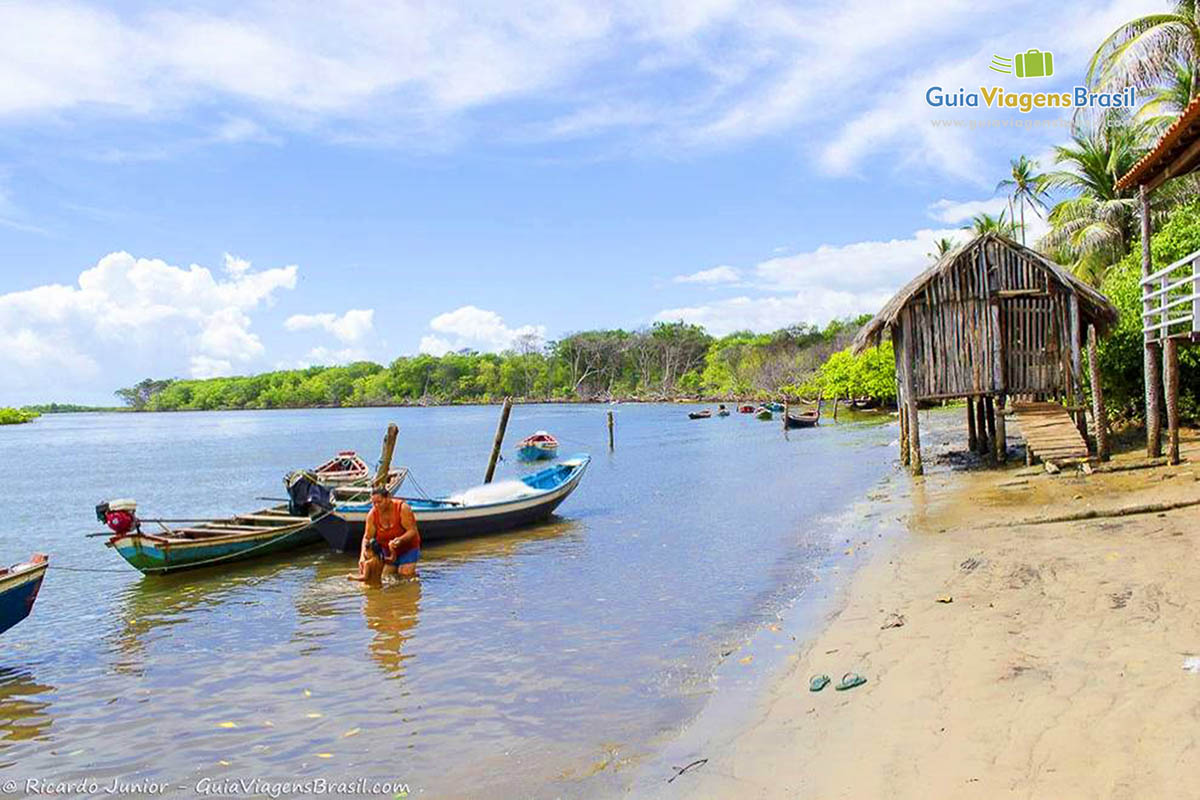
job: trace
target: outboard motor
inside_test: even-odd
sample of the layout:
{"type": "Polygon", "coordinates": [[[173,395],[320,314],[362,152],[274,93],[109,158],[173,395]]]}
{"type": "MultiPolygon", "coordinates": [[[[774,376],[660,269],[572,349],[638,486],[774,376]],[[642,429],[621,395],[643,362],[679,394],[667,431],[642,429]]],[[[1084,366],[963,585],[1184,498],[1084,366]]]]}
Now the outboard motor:
{"type": "Polygon", "coordinates": [[[296,516],[311,516],[320,512],[332,510],[334,506],[331,489],[320,482],[314,473],[304,470],[300,470],[288,474],[284,480],[289,499],[289,514],[296,516]]]}
{"type": "Polygon", "coordinates": [[[111,529],[117,537],[123,536],[135,530],[140,531],[140,520],[136,517],[137,503],[132,499],[119,499],[106,502],[96,505],[96,513],[97,519],[111,529]]]}

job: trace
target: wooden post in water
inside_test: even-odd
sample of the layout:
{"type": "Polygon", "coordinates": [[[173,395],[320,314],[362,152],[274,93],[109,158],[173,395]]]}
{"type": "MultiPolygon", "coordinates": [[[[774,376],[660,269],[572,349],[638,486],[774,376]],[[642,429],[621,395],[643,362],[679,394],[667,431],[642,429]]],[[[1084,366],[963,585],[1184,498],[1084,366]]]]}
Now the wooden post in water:
{"type": "Polygon", "coordinates": [[[1163,375],[1167,415],[1168,437],[1168,444],[1167,455],[1169,464],[1176,465],[1180,463],[1179,442],[1179,412],[1178,408],[1179,376],[1177,348],[1178,339],[1168,337],[1163,346],[1163,375]]]}
{"type": "Polygon", "coordinates": [[[1002,465],[1007,461],[1007,439],[1005,413],[1007,398],[1005,394],[1000,394],[997,399],[997,404],[995,416],[995,422],[996,434],[994,452],[998,463],[1002,465]]]}
{"type": "MultiPolygon", "coordinates": [[[[1161,456],[1161,420],[1160,407],[1161,389],[1159,363],[1159,352],[1160,348],[1153,332],[1144,334],[1144,360],[1145,412],[1147,436],[1147,457],[1155,458],[1161,456]]],[[[1151,241],[1150,209],[1147,188],[1143,183],[1139,188],[1140,214],[1142,253],[1142,274],[1143,278],[1153,273],[1150,247],[1151,241]]],[[[1146,295],[1151,291],[1150,286],[1143,286],[1143,311],[1149,311],[1153,303],[1146,295]]]]}
{"type": "Polygon", "coordinates": [[[967,396],[967,407],[968,447],[969,451],[974,452],[978,450],[978,444],[975,420],[975,398],[967,396]]]}
{"type": "Polygon", "coordinates": [[[840,396],[835,395],[835,398],[833,410],[833,419],[836,424],[837,421],[840,396]]]}
{"type": "Polygon", "coordinates": [[[785,397],[784,409],[782,417],[782,427],[786,434],[788,428],[787,421],[790,408],[790,399],[785,397]]]}
{"type": "Polygon", "coordinates": [[[1088,347],[1089,379],[1091,384],[1093,419],[1094,423],[1097,454],[1101,460],[1106,461],[1110,458],[1108,431],[1108,418],[1102,390],[1098,350],[1097,335],[1094,325],[1088,325],[1088,347]]]}
{"type": "Polygon", "coordinates": [[[484,480],[484,484],[492,482],[496,465],[499,458],[502,445],[512,406],[512,397],[506,397],[503,406],[484,480]]]}
{"type": "Polygon", "coordinates": [[[387,486],[390,468],[398,433],[398,426],[392,421],[388,426],[383,441],[380,459],[375,476],[372,481],[372,487],[387,486]]]}
{"type": "Polygon", "coordinates": [[[611,409],[607,411],[607,420],[608,442],[610,451],[614,450],[614,416],[611,409]]]}

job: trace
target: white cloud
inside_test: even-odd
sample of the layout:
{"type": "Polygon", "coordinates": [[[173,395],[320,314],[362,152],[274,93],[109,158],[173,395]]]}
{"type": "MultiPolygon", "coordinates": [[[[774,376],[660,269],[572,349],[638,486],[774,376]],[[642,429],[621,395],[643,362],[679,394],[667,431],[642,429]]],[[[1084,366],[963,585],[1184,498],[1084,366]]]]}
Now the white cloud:
{"type": "MultiPolygon", "coordinates": [[[[1096,43],[1119,22],[1161,6],[1161,0],[1111,0],[1103,5],[1042,4],[1032,0],[986,5],[960,0],[822,0],[801,4],[777,0],[710,0],[706,2],[538,0],[520,4],[385,4],[338,0],[311,6],[299,17],[285,4],[248,0],[229,12],[197,6],[105,9],[80,3],[0,3],[0,120],[16,124],[53,115],[56,121],[136,116],[151,123],[188,118],[185,113],[221,108],[224,119],[214,129],[211,114],[195,114],[192,123],[206,132],[193,142],[278,142],[270,130],[285,129],[347,141],[380,141],[422,148],[451,147],[483,130],[491,142],[618,136],[667,153],[783,134],[800,135],[826,170],[836,174],[864,172],[864,159],[886,153],[890,163],[987,183],[978,148],[998,144],[990,133],[931,128],[922,92],[931,82],[968,86],[995,76],[985,66],[992,52],[1013,52],[1052,36],[1058,74],[1079,75],[1096,43]],[[528,101],[522,112],[488,116],[487,125],[473,125],[470,114],[528,101]]],[[[173,152],[146,142],[150,153],[173,152]]],[[[1023,136],[1035,149],[1040,138],[1023,136]]]]}
{"type": "Polygon", "coordinates": [[[278,291],[295,288],[298,268],[291,266],[255,271],[243,260],[227,257],[225,279],[201,266],[177,267],[157,259],[136,258],[125,252],[115,252],[79,274],[76,285],[51,284],[0,295],[0,367],[10,376],[5,387],[11,392],[61,392],[95,388],[96,379],[114,387],[148,375],[187,374],[198,377],[227,374],[256,360],[265,352],[259,337],[252,331],[251,311],[272,303],[278,291]]]}
{"type": "Polygon", "coordinates": [[[717,336],[739,329],[769,331],[800,322],[823,324],[834,318],[875,312],[901,286],[930,263],[936,240],[945,236],[963,243],[968,237],[967,232],[951,229],[922,229],[908,237],[889,240],[857,242],[843,245],[823,245],[813,250],[765,260],[739,273],[746,277],[744,286],[758,290],[763,296],[744,295],[689,307],[668,308],[653,317],[661,321],[682,320],[703,325],[717,336]]]}
{"type": "Polygon", "coordinates": [[[732,266],[722,265],[710,269],[702,270],[686,275],[676,276],[673,280],[678,283],[690,283],[709,284],[730,283],[738,281],[740,277],[739,272],[732,266]]]}
{"type": "Polygon", "coordinates": [[[775,330],[800,322],[823,324],[834,318],[876,312],[890,296],[886,293],[878,292],[859,293],[818,288],[793,295],[756,298],[741,296],[699,306],[663,310],[654,317],[656,321],[683,321],[702,325],[713,335],[721,336],[737,330],[748,329],[760,332],[775,330]]]}
{"type": "Polygon", "coordinates": [[[293,331],[312,329],[321,329],[332,335],[342,342],[347,343],[358,342],[373,330],[374,309],[350,309],[340,316],[333,313],[303,314],[292,315],[284,323],[286,330],[293,331]]]}
{"type": "Polygon", "coordinates": [[[318,346],[311,349],[303,361],[303,366],[314,365],[330,365],[345,364],[360,361],[368,360],[368,355],[365,350],[353,348],[334,349],[322,346],[318,346]]]}
{"type": "Polygon", "coordinates": [[[546,329],[544,325],[526,325],[516,328],[510,328],[498,313],[469,305],[435,316],[428,325],[434,333],[423,337],[420,342],[419,351],[433,355],[440,355],[453,350],[468,348],[483,351],[496,352],[511,348],[518,338],[525,335],[532,335],[544,340],[546,329]]]}
{"type": "Polygon", "coordinates": [[[980,200],[956,201],[945,199],[941,199],[930,205],[928,211],[931,218],[940,222],[950,224],[968,223],[977,215],[985,213],[995,216],[1003,211],[1007,216],[1008,202],[1007,197],[995,197],[990,199],[980,200]]]}

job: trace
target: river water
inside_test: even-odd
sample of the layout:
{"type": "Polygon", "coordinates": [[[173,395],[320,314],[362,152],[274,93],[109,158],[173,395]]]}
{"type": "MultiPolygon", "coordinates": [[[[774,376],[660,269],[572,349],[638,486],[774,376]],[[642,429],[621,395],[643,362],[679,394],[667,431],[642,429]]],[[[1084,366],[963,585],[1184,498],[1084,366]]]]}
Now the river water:
{"type": "MultiPolygon", "coordinates": [[[[258,496],[282,496],[281,474],[352,447],[374,462],[387,421],[401,427],[395,462],[413,471],[402,493],[443,493],[480,483],[498,415],[495,407],[48,415],[31,424],[0,428],[0,483],[5,495],[0,562],[15,563],[36,550],[50,553],[53,563],[33,615],[0,640],[0,780],[161,780],[181,796],[226,780],[375,780],[407,783],[415,796],[488,797],[611,796],[636,764],[704,705],[718,659],[810,586],[815,570],[839,553],[845,533],[832,523],[893,469],[895,425],[848,421],[790,433],[745,415],[689,422],[688,405],[616,405],[616,449],[607,451],[604,406],[516,406],[509,428],[509,443],[539,428],[559,435],[562,455],[588,451],[594,459],[580,486],[548,524],[502,535],[425,547],[419,579],[370,590],[343,579],[355,561],[317,546],[279,558],[164,577],[142,577],[97,538],[93,507],[101,499],[135,497],[142,517],[217,516],[267,505],[258,496]]],[[[511,458],[499,465],[498,480],[518,476],[528,469],[511,458]]]]}

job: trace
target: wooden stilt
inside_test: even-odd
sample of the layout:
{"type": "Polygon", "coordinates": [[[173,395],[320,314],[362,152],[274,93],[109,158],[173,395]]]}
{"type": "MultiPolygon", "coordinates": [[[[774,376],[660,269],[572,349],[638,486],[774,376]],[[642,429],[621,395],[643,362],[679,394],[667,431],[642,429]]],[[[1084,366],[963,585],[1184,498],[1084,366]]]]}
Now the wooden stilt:
{"type": "Polygon", "coordinates": [[[967,397],[967,407],[968,449],[972,452],[977,451],[978,445],[975,421],[975,399],[972,397],[967,397]]]}
{"type": "Polygon", "coordinates": [[[900,425],[900,437],[899,441],[900,457],[901,464],[908,466],[909,462],[908,423],[907,412],[907,405],[902,398],[898,396],[898,406],[900,425]]]}
{"type": "Polygon", "coordinates": [[[995,449],[994,451],[997,462],[1002,465],[1007,461],[1007,441],[1005,411],[1007,399],[1006,395],[1002,394],[998,396],[995,417],[996,436],[995,449]]]}
{"type": "MultiPolygon", "coordinates": [[[[1147,436],[1147,455],[1152,458],[1161,456],[1161,387],[1159,371],[1159,346],[1152,338],[1154,333],[1145,334],[1144,371],[1145,393],[1145,412],[1147,436]]],[[[1152,274],[1150,208],[1147,188],[1143,183],[1139,188],[1140,219],[1142,254],[1142,274],[1143,278],[1152,274]]],[[[1153,304],[1151,300],[1144,296],[1150,292],[1150,287],[1143,287],[1143,311],[1150,311],[1153,304]]]]}
{"type": "Polygon", "coordinates": [[[901,341],[903,354],[902,360],[905,402],[907,407],[908,425],[909,465],[912,474],[917,475],[923,474],[923,467],[920,446],[919,419],[917,405],[914,375],[913,348],[911,337],[903,336],[901,341]]]}
{"type": "Polygon", "coordinates": [[[988,446],[985,404],[984,398],[980,397],[975,401],[976,419],[976,423],[977,447],[975,452],[980,455],[986,454],[988,446]]]}
{"type": "Polygon", "coordinates": [[[611,452],[614,448],[614,417],[613,413],[610,409],[607,413],[607,421],[608,443],[611,452]]]}
{"type": "Polygon", "coordinates": [[[985,453],[989,459],[994,459],[997,441],[994,399],[990,394],[984,398],[985,414],[986,418],[988,447],[985,453]]]}
{"type": "Polygon", "coordinates": [[[1110,458],[1107,413],[1103,393],[1098,353],[1097,335],[1094,325],[1088,325],[1088,346],[1089,380],[1091,386],[1093,421],[1095,430],[1096,454],[1102,461],[1106,461],[1110,458]]]}
{"type": "Polygon", "coordinates": [[[1156,458],[1162,456],[1161,429],[1161,414],[1160,410],[1162,386],[1161,379],[1161,348],[1157,342],[1148,342],[1145,346],[1145,361],[1144,365],[1146,385],[1146,403],[1147,457],[1156,458]]]}
{"type": "Polygon", "coordinates": [[[835,423],[837,421],[839,404],[840,397],[835,396],[833,411],[833,419],[835,423]]]}
{"type": "Polygon", "coordinates": [[[1168,437],[1167,457],[1169,464],[1175,465],[1180,463],[1179,442],[1179,412],[1178,408],[1179,378],[1177,345],[1178,341],[1174,338],[1167,338],[1163,347],[1163,380],[1167,415],[1168,437]]]}

